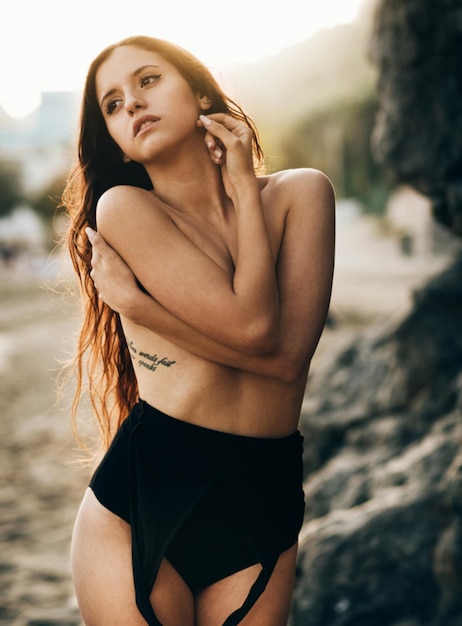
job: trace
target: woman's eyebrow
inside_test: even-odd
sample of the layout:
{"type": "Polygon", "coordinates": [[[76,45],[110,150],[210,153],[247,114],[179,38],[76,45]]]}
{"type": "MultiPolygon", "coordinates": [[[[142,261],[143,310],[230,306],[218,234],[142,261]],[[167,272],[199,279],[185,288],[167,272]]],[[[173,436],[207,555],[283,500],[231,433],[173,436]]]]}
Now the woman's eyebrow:
{"type": "MultiPolygon", "coordinates": [[[[145,70],[149,68],[159,68],[161,67],[156,64],[148,64],[140,67],[133,71],[130,76],[131,78],[135,78],[136,77],[145,70]]],[[[116,88],[112,88],[101,98],[100,103],[101,106],[107,98],[113,95],[117,90],[116,88]]]]}
{"type": "Polygon", "coordinates": [[[134,71],[131,76],[134,77],[135,77],[141,73],[146,69],[151,68],[159,68],[161,67],[156,64],[148,64],[144,65],[134,71]]]}

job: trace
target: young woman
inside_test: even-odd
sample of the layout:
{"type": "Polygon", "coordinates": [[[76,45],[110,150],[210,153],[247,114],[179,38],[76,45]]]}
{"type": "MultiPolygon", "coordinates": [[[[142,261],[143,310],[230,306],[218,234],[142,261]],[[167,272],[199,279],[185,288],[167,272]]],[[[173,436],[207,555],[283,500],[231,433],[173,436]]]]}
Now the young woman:
{"type": "Polygon", "coordinates": [[[105,49],[90,67],[83,99],[78,165],[64,196],[72,219],[68,243],[87,306],[77,357],[79,393],[86,360],[90,381],[90,396],[101,425],[107,451],[86,492],[76,520],[72,550],[73,572],[80,609],[87,625],[246,626],[281,626],[287,623],[293,586],[298,534],[303,519],[302,438],[297,428],[309,365],[325,322],[331,290],[334,249],[334,195],[329,181],[318,171],[305,169],[260,175],[262,156],[253,124],[238,106],[224,94],[206,68],[186,51],[160,40],[137,36],[105,49]]]}

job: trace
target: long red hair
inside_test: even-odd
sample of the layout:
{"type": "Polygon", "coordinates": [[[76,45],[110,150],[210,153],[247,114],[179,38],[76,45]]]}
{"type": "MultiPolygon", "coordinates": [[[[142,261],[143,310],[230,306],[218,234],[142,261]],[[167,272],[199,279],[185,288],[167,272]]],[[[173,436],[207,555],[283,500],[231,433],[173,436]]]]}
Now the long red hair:
{"type": "Polygon", "coordinates": [[[72,410],[73,423],[75,428],[78,405],[87,379],[89,396],[101,432],[103,447],[107,448],[121,423],[139,397],[132,362],[122,328],[119,316],[100,300],[90,275],[91,267],[91,247],[85,232],[86,226],[96,229],[96,205],[101,195],[110,187],[121,184],[151,189],[152,184],[143,166],[134,162],[124,163],[121,151],[109,135],[96,95],[96,75],[99,68],[115,49],[124,46],[134,46],[160,54],[165,60],[175,66],[194,92],[209,98],[212,103],[209,113],[224,112],[246,123],[254,133],[253,155],[256,171],[263,171],[263,156],[255,126],[239,105],[225,94],[207,68],[189,52],[164,40],[140,36],[126,39],[103,50],[90,67],[85,83],[81,108],[77,163],[68,180],[63,196],[63,204],[67,209],[70,219],[67,243],[74,268],[77,274],[84,307],[84,317],[78,340],[74,363],[77,383],[72,410]]]}

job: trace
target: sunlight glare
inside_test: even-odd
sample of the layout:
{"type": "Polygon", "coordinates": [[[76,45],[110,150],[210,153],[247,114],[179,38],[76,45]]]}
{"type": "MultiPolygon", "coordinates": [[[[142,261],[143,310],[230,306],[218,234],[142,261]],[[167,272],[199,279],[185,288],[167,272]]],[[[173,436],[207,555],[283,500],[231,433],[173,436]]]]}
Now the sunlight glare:
{"type": "Polygon", "coordinates": [[[117,5],[110,0],[59,0],[14,0],[0,22],[0,54],[4,60],[0,68],[0,104],[12,117],[21,118],[33,111],[39,104],[39,93],[49,91],[76,91],[81,89],[86,71],[92,59],[106,46],[125,37],[144,34],[169,40],[189,50],[210,67],[222,70],[237,64],[250,63],[279,53],[285,48],[309,39],[319,30],[353,20],[364,0],[286,0],[281,7],[270,6],[269,0],[236,0],[224,9],[211,0],[171,0],[167,3],[154,3],[150,0],[140,0],[132,10],[125,5],[117,5]]]}
{"type": "Polygon", "coordinates": [[[19,120],[24,118],[31,114],[39,108],[42,100],[41,93],[38,88],[29,88],[25,89],[23,85],[19,85],[9,84],[9,90],[1,94],[0,106],[9,117],[15,120],[19,120]]]}

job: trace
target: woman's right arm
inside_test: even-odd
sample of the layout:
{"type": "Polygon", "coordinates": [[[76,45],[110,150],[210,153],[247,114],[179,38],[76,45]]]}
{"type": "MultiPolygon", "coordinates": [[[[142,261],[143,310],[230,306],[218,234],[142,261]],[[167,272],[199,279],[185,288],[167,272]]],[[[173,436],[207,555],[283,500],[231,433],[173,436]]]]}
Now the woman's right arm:
{"type": "Polygon", "coordinates": [[[176,317],[166,309],[149,294],[141,289],[133,273],[129,267],[115,250],[108,245],[100,234],[88,228],[87,233],[93,247],[92,264],[93,268],[91,273],[100,298],[115,311],[132,322],[149,329],[196,355],[207,360],[261,374],[265,373],[260,359],[249,357],[244,353],[228,347],[200,333],[176,317]]]}

